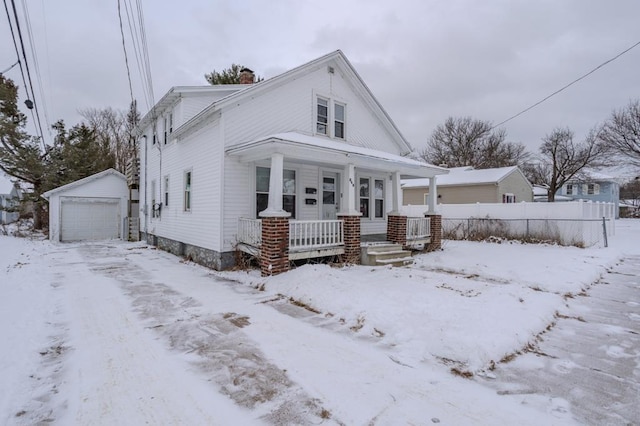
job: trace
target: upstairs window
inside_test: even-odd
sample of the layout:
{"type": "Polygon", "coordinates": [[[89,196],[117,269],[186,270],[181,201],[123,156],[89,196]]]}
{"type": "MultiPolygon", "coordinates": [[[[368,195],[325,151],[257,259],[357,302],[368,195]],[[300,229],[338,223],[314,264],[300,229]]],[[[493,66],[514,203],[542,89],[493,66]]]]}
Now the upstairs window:
{"type": "Polygon", "coordinates": [[[322,134],[327,135],[328,133],[328,100],[323,98],[317,98],[317,118],[316,131],[318,134],[322,134]]]}
{"type": "Polygon", "coordinates": [[[343,104],[335,103],[334,106],[334,137],[344,139],[345,135],[345,107],[343,104]]]}
{"type": "Polygon", "coordinates": [[[163,121],[163,138],[164,144],[167,144],[168,124],[168,119],[166,116],[163,121]]]}
{"type": "Polygon", "coordinates": [[[169,116],[168,120],[169,122],[169,133],[171,134],[173,131],[173,113],[170,113],[169,116]]]}

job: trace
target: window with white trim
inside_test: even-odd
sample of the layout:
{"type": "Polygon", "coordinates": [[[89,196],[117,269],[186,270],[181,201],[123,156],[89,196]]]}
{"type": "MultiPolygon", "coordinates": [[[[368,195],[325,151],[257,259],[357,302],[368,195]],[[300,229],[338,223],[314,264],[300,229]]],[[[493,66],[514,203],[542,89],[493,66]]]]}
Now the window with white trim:
{"type": "Polygon", "coordinates": [[[184,211],[187,212],[191,211],[192,199],[192,171],[186,171],[184,175],[184,211]]]}
{"type": "Polygon", "coordinates": [[[334,137],[336,138],[345,139],[345,105],[340,103],[334,102],[334,137]]]}
{"type": "Polygon", "coordinates": [[[169,115],[169,133],[171,134],[173,131],[173,115],[172,111],[169,115]]]}
{"type": "Polygon", "coordinates": [[[326,97],[318,96],[316,98],[315,113],[315,133],[328,136],[332,138],[341,139],[346,139],[346,104],[331,99],[326,97]]]}
{"type": "Polygon", "coordinates": [[[514,203],[516,202],[516,198],[515,194],[511,193],[504,193],[502,197],[503,199],[503,203],[514,203]]]}
{"type": "MultiPolygon", "coordinates": [[[[256,217],[259,218],[259,213],[268,208],[268,200],[270,180],[270,167],[256,167],[256,217]]],[[[295,220],[296,214],[296,174],[295,170],[283,169],[283,209],[291,214],[291,218],[295,220]]]]}
{"type": "Polygon", "coordinates": [[[360,212],[363,218],[377,219],[384,218],[385,207],[384,198],[384,179],[381,179],[369,177],[359,177],[359,200],[360,212]]]}
{"type": "Polygon", "coordinates": [[[429,197],[428,199],[429,195],[429,192],[427,192],[423,194],[424,198],[424,205],[428,205],[429,203],[429,197]]]}
{"type": "Polygon", "coordinates": [[[600,185],[595,183],[590,183],[588,184],[584,184],[583,187],[583,194],[590,195],[598,195],[600,191],[600,185]]]}
{"type": "Polygon", "coordinates": [[[567,184],[565,188],[565,194],[568,195],[576,195],[577,191],[575,190],[577,189],[574,184],[567,184]]]}
{"type": "Polygon", "coordinates": [[[317,97],[317,104],[316,133],[321,134],[328,135],[328,108],[329,102],[326,98],[317,97]]]}
{"type": "Polygon", "coordinates": [[[167,144],[168,126],[168,117],[165,116],[163,120],[163,140],[164,144],[167,144]]]}

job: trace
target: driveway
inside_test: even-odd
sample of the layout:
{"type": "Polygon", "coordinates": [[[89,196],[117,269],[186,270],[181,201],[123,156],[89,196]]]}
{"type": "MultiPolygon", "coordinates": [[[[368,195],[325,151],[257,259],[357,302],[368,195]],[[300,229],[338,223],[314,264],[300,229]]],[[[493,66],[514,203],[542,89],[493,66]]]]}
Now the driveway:
{"type": "Polygon", "coordinates": [[[507,398],[518,398],[522,395],[538,394],[543,396],[567,401],[575,418],[584,424],[597,425],[640,425],[640,257],[628,257],[613,268],[598,282],[591,287],[585,295],[567,299],[566,310],[558,314],[558,320],[552,329],[541,336],[536,350],[517,357],[512,362],[499,364],[494,373],[497,379],[485,379],[485,383],[507,398]]]}

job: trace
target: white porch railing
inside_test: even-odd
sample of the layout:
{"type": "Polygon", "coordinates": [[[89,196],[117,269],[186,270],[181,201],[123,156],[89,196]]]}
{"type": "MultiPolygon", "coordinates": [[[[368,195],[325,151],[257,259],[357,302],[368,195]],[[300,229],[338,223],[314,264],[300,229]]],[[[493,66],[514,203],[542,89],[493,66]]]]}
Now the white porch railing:
{"type": "MultiPolygon", "coordinates": [[[[298,251],[313,250],[344,245],[343,221],[339,220],[319,220],[301,221],[291,220],[289,223],[289,251],[298,251]]],[[[262,243],[262,223],[260,219],[239,218],[238,223],[238,242],[254,247],[260,247],[262,243]]]]}
{"type": "Polygon", "coordinates": [[[289,221],[289,251],[313,250],[323,248],[344,245],[343,220],[310,220],[308,221],[289,221]]]}
{"type": "Polygon", "coordinates": [[[407,241],[422,239],[430,237],[430,218],[426,217],[408,217],[407,222],[406,233],[407,241]]]}
{"type": "Polygon", "coordinates": [[[262,224],[261,220],[257,219],[243,218],[238,218],[238,230],[237,237],[239,243],[243,243],[255,247],[260,247],[262,243],[262,224]]]}

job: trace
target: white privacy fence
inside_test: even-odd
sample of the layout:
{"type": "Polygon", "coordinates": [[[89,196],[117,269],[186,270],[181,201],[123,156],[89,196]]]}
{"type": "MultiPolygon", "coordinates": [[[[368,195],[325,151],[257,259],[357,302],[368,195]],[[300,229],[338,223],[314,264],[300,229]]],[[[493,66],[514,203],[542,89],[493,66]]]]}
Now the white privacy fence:
{"type": "MultiPolygon", "coordinates": [[[[490,236],[529,240],[554,241],[564,245],[573,245],[587,247],[597,245],[607,245],[607,237],[615,233],[615,205],[611,203],[587,202],[580,201],[576,202],[540,203],[515,203],[511,204],[493,203],[459,204],[444,204],[437,206],[442,218],[444,238],[455,239],[480,239],[490,236]]],[[[426,211],[426,206],[403,206],[405,214],[418,216],[426,211]]]]}

